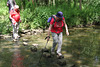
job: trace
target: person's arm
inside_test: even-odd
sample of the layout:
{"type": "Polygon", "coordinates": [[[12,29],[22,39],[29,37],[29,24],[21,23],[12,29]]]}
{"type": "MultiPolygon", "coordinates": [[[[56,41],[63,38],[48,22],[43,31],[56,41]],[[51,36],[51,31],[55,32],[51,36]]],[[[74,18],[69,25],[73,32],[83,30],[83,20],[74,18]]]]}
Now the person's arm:
{"type": "Polygon", "coordinates": [[[51,23],[48,29],[48,36],[50,36],[50,32],[52,27],[51,23]]]}
{"type": "Polygon", "coordinates": [[[12,18],[11,13],[9,17],[11,19],[13,24],[15,24],[17,22],[12,18]]]}
{"type": "Polygon", "coordinates": [[[12,21],[13,18],[11,17],[11,13],[9,17],[12,21]]]}
{"type": "Polygon", "coordinates": [[[65,26],[66,32],[67,37],[69,35],[68,28],[68,27],[64,19],[63,21],[65,26]]]}
{"type": "Polygon", "coordinates": [[[14,4],[15,5],[16,5],[16,1],[14,0],[13,0],[14,4]]]}
{"type": "Polygon", "coordinates": [[[9,0],[7,2],[7,6],[9,6],[9,0]]]}
{"type": "Polygon", "coordinates": [[[51,23],[48,29],[48,33],[47,40],[48,42],[50,38],[50,32],[53,25],[51,23]]]}
{"type": "Polygon", "coordinates": [[[44,39],[47,39],[48,42],[50,38],[50,32],[54,22],[54,19],[52,17],[48,30],[47,37],[44,39]]]}

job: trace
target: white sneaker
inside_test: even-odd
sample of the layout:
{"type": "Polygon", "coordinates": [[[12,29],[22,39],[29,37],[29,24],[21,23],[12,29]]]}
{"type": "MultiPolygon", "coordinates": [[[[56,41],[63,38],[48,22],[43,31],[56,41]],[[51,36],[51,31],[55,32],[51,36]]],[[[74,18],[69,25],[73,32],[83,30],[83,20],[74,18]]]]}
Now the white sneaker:
{"type": "Polygon", "coordinates": [[[19,34],[17,37],[20,38],[19,34]]]}
{"type": "Polygon", "coordinates": [[[57,53],[58,56],[62,56],[62,54],[61,53],[57,53]]]}

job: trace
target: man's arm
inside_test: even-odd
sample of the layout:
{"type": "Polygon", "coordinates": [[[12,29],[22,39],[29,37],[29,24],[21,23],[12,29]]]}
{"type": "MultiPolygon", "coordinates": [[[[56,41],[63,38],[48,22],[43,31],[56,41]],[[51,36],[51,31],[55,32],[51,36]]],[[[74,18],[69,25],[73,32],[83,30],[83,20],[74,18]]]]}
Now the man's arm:
{"type": "Polygon", "coordinates": [[[68,28],[67,24],[66,23],[64,19],[63,21],[65,25],[66,32],[67,36],[69,35],[68,28]]]}
{"type": "Polygon", "coordinates": [[[14,0],[13,1],[16,6],[16,1],[14,0]]]}
{"type": "Polygon", "coordinates": [[[7,6],[9,6],[9,0],[7,2],[7,6]]]}
{"type": "Polygon", "coordinates": [[[48,42],[50,38],[50,32],[53,25],[51,23],[48,29],[48,35],[46,39],[47,39],[48,42]]]}

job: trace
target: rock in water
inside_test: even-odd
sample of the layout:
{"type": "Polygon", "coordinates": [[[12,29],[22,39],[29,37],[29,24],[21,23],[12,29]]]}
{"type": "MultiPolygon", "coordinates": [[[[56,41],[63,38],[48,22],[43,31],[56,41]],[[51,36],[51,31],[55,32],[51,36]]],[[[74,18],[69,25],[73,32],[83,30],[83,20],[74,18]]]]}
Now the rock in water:
{"type": "Polygon", "coordinates": [[[61,66],[65,66],[66,64],[66,60],[62,59],[60,59],[57,61],[57,65],[58,64],[61,66]]]}
{"type": "Polygon", "coordinates": [[[45,48],[46,49],[42,49],[42,52],[49,52],[49,50],[45,48]]]}
{"type": "Polygon", "coordinates": [[[43,52],[43,56],[47,58],[51,58],[51,54],[46,52],[43,52]]]}
{"type": "Polygon", "coordinates": [[[23,41],[23,45],[26,46],[29,44],[25,42],[24,43],[23,41]]]}
{"type": "Polygon", "coordinates": [[[46,57],[49,58],[51,58],[51,54],[50,53],[46,53],[46,57]]]}
{"type": "Polygon", "coordinates": [[[30,48],[32,52],[37,52],[37,48],[36,47],[32,47],[30,48]]]}
{"type": "Polygon", "coordinates": [[[46,57],[46,52],[43,52],[43,57],[46,57]]]}
{"type": "Polygon", "coordinates": [[[23,39],[23,42],[28,42],[28,39],[23,39]]]}
{"type": "Polygon", "coordinates": [[[59,56],[58,54],[57,57],[59,59],[63,59],[65,57],[63,55],[59,56]]]}
{"type": "Polygon", "coordinates": [[[32,44],[33,46],[38,47],[38,44],[32,44]]]}

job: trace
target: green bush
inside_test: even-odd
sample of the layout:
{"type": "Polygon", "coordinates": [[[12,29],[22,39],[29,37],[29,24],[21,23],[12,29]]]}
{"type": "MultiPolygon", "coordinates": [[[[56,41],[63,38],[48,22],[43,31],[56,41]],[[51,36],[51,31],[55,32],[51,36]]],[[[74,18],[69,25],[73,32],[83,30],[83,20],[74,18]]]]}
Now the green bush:
{"type": "MultiPolygon", "coordinates": [[[[22,2],[21,0],[17,0],[16,3],[20,6],[21,12],[20,11],[22,23],[21,21],[20,25],[20,30],[23,29],[32,29],[36,28],[39,29],[37,28],[45,29],[49,27],[49,23],[47,23],[47,19],[52,15],[55,15],[58,11],[62,11],[65,18],[67,25],[73,27],[71,26],[83,25],[90,24],[88,23],[99,22],[100,24],[100,1],[96,0],[91,0],[91,1],[87,3],[87,0],[83,1],[82,2],[82,10],[79,9],[79,3],[77,0],[78,4],[77,3],[76,7],[74,7],[74,3],[71,3],[71,5],[69,8],[68,3],[64,2],[64,0],[60,1],[60,4],[59,1],[57,1],[55,6],[51,5],[52,6],[44,6],[36,5],[36,3],[35,1],[33,6],[32,0],[28,1],[26,1],[26,0],[22,2]]],[[[0,32],[6,33],[11,31],[13,29],[6,29],[8,23],[8,25],[10,24],[9,21],[10,23],[8,16],[9,18],[8,7],[6,5],[7,1],[5,0],[4,1],[0,1],[1,2],[3,2],[0,5],[1,6],[0,9],[0,22],[1,20],[0,24],[1,28],[0,26],[0,32]]]]}

